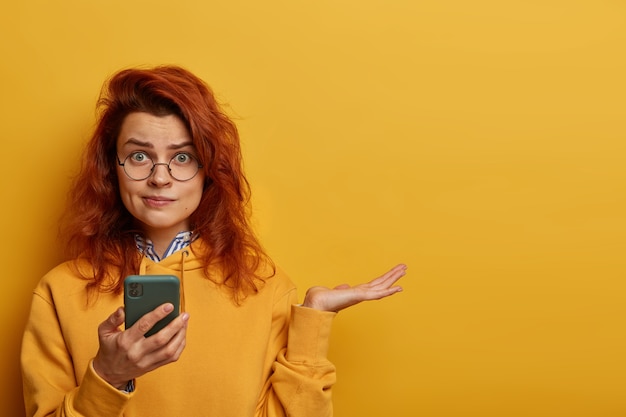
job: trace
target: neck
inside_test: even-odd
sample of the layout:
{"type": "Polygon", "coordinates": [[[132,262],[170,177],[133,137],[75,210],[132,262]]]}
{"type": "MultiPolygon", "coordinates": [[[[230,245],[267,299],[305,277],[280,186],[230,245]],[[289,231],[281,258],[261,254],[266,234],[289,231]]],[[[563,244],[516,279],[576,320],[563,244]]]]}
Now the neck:
{"type": "Polygon", "coordinates": [[[165,252],[178,233],[183,230],[171,231],[166,231],[160,230],[158,231],[145,231],[145,238],[151,241],[155,251],[160,258],[165,252]]]}

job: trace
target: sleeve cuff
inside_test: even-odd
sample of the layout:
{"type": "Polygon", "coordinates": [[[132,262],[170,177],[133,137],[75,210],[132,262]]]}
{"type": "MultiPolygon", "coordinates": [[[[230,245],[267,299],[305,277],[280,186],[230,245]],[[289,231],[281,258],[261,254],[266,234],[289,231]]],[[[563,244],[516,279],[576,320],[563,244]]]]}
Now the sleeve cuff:
{"type": "Polygon", "coordinates": [[[296,305],[292,306],[286,357],[288,361],[295,363],[300,363],[315,364],[327,361],[327,357],[329,345],[329,341],[333,319],[337,313],[323,311],[296,305]]]}
{"type": "Polygon", "coordinates": [[[112,386],[102,379],[95,371],[91,362],[88,367],[83,380],[78,391],[77,391],[73,400],[74,409],[78,411],[83,415],[91,415],[95,410],[101,415],[121,415],[129,400],[134,395],[131,393],[127,393],[112,386]]]}

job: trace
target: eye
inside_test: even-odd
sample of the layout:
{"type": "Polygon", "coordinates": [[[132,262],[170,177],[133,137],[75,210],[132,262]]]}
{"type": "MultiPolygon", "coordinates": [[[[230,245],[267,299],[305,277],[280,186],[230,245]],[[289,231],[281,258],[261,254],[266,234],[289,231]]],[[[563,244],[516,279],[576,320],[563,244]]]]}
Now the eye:
{"type": "Polygon", "coordinates": [[[134,152],[129,155],[129,160],[134,163],[144,163],[148,161],[150,161],[150,157],[144,152],[134,152]]]}
{"type": "Polygon", "coordinates": [[[193,157],[190,154],[186,153],[178,153],[172,158],[172,162],[173,162],[179,165],[183,165],[191,163],[193,161],[193,157]]]}

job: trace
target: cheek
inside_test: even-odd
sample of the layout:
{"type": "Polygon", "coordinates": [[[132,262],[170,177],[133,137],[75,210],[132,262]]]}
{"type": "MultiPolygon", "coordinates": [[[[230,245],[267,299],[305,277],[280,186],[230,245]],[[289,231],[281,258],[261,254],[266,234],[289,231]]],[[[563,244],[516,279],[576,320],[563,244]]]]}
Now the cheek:
{"type": "Polygon", "coordinates": [[[132,188],[132,184],[129,184],[129,182],[122,179],[118,180],[119,187],[119,191],[122,202],[126,208],[130,211],[132,211],[132,194],[133,196],[132,188]]]}
{"type": "Polygon", "coordinates": [[[188,200],[186,205],[185,203],[185,211],[190,214],[197,209],[199,205],[202,198],[204,189],[203,186],[203,181],[199,181],[191,187],[188,192],[188,200]]]}

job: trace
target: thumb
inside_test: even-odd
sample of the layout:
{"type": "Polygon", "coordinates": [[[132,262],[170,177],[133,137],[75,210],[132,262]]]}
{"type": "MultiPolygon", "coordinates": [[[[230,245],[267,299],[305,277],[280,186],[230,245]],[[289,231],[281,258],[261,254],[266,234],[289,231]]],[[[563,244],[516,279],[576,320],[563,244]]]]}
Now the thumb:
{"type": "Polygon", "coordinates": [[[336,289],[347,289],[351,288],[349,284],[341,284],[335,287],[333,288],[336,289]]]}
{"type": "Polygon", "coordinates": [[[124,323],[125,319],[124,307],[120,307],[103,322],[101,324],[99,329],[101,334],[105,334],[114,332],[118,331],[120,326],[124,323]]]}

